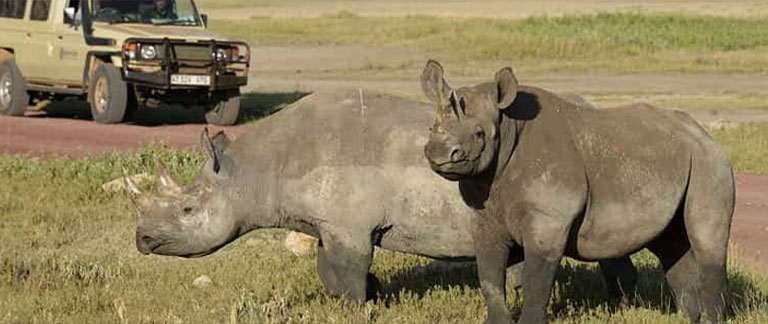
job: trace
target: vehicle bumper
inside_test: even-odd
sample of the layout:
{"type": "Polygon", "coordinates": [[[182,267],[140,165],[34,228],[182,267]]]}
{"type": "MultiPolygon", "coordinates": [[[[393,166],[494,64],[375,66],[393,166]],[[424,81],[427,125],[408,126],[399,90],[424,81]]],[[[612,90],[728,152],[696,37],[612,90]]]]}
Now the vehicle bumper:
{"type": "Polygon", "coordinates": [[[191,89],[208,88],[212,90],[230,89],[237,88],[247,85],[247,77],[243,77],[234,75],[221,75],[209,74],[211,81],[209,86],[199,85],[182,85],[172,84],[170,80],[171,74],[164,72],[147,73],[143,72],[132,71],[124,69],[123,74],[123,78],[126,82],[147,87],[170,89],[191,89]]]}
{"type": "Polygon", "coordinates": [[[144,39],[132,38],[125,41],[124,46],[129,43],[144,45],[154,45],[163,49],[158,58],[149,62],[130,58],[123,52],[122,77],[128,83],[150,88],[169,89],[207,89],[211,91],[234,89],[247,85],[250,56],[250,50],[247,44],[242,42],[220,42],[215,40],[190,42],[184,40],[162,39],[144,39]],[[217,60],[215,55],[220,48],[231,48],[237,46],[246,47],[248,54],[244,61],[217,60]],[[181,74],[203,76],[209,76],[210,80],[209,85],[189,85],[172,83],[171,77],[176,74],[181,74]],[[208,52],[207,57],[187,58],[179,57],[177,52],[184,48],[194,48],[198,51],[208,52]],[[184,71],[192,68],[194,72],[184,71]]]}

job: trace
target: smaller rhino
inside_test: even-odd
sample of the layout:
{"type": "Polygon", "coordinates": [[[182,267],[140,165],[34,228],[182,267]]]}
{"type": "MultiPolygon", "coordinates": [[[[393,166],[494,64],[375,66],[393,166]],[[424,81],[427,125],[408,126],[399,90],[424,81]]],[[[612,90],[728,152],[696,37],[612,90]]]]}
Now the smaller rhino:
{"type": "Polygon", "coordinates": [[[445,81],[443,68],[438,62],[429,60],[422,74],[422,90],[437,106],[430,139],[423,149],[432,170],[447,180],[458,182],[462,199],[479,213],[473,233],[476,247],[478,272],[491,323],[509,323],[512,319],[506,303],[504,270],[510,248],[523,248],[526,257],[522,284],[525,297],[519,323],[547,323],[547,308],[557,268],[563,257],[600,262],[625,257],[646,248],[658,257],[675,296],[677,307],[694,323],[713,323],[722,321],[726,308],[726,273],[729,230],[734,208],[734,180],[730,162],[715,141],[687,113],[639,104],[604,110],[585,108],[544,89],[519,84],[510,66],[499,70],[492,81],[454,89],[445,81]]]}

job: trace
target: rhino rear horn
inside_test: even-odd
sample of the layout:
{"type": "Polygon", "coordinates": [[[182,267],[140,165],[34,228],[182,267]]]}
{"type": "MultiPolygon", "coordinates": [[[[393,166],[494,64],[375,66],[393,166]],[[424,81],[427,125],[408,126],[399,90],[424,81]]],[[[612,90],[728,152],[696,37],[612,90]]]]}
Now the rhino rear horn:
{"type": "Polygon", "coordinates": [[[126,166],[121,166],[123,177],[124,184],[129,193],[133,195],[140,195],[142,192],[130,176],[128,176],[128,173],[125,167],[126,166]]]}
{"type": "Polygon", "coordinates": [[[160,189],[169,192],[176,192],[181,190],[181,188],[171,177],[166,167],[162,161],[158,156],[155,156],[155,173],[157,177],[160,187],[160,189]]]}
{"type": "Polygon", "coordinates": [[[496,86],[494,100],[496,99],[497,107],[502,110],[507,108],[512,105],[516,97],[518,89],[518,82],[511,67],[504,67],[495,74],[496,86]]]}

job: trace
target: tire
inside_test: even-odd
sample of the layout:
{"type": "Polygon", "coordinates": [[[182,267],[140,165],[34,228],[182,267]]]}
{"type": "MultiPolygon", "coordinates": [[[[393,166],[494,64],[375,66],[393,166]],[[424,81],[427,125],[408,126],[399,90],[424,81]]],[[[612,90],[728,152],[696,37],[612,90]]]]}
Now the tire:
{"type": "Polygon", "coordinates": [[[26,90],[26,84],[24,79],[14,60],[10,59],[3,61],[0,65],[0,115],[17,116],[23,115],[29,103],[29,95],[26,90]]]}
{"type": "Polygon", "coordinates": [[[127,85],[122,79],[120,71],[111,64],[101,64],[96,69],[89,82],[88,101],[90,105],[93,120],[99,123],[107,124],[118,123],[122,121],[125,115],[129,101],[129,93],[127,85]]]}
{"type": "Polygon", "coordinates": [[[225,100],[220,101],[212,106],[209,110],[206,111],[205,116],[206,122],[213,125],[226,126],[235,124],[238,118],[240,109],[240,97],[236,96],[225,100]]]}

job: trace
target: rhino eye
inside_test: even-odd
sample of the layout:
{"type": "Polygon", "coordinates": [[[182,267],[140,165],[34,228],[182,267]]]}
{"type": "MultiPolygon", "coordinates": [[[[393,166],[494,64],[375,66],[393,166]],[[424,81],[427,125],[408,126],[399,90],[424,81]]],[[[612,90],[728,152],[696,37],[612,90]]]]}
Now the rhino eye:
{"type": "Polygon", "coordinates": [[[191,207],[185,207],[184,206],[183,211],[186,214],[190,214],[193,210],[193,208],[191,207]]]}
{"type": "Polygon", "coordinates": [[[484,135],[484,131],[483,130],[480,126],[476,126],[475,130],[474,135],[477,140],[483,139],[484,135]]]}

